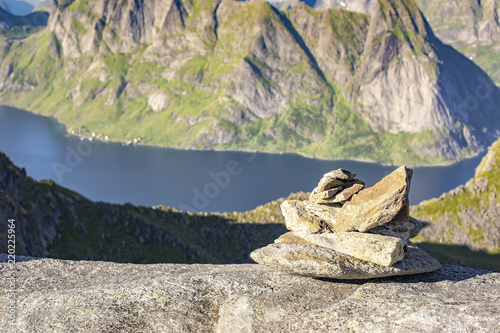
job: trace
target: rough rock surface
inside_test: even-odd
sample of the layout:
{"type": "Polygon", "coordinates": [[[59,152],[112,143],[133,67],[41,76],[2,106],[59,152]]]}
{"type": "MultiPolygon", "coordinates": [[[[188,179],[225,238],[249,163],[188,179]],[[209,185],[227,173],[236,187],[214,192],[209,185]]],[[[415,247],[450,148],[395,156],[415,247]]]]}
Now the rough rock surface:
{"type": "Polygon", "coordinates": [[[310,233],[317,233],[327,231],[331,231],[334,227],[336,209],[323,208],[319,205],[312,203],[305,203],[301,201],[291,200],[286,200],[281,205],[281,209],[286,220],[286,225],[288,229],[296,232],[300,236],[304,236],[310,233]],[[321,208],[321,209],[320,213],[324,212],[321,217],[316,212],[315,207],[321,208]],[[323,218],[326,216],[330,217],[327,219],[323,218]]]}
{"type": "Polygon", "coordinates": [[[394,222],[392,221],[383,225],[372,229],[367,232],[370,233],[389,236],[396,237],[406,240],[411,239],[412,231],[415,227],[415,225],[409,222],[394,222]]]}
{"type": "Polygon", "coordinates": [[[309,242],[305,239],[297,235],[292,231],[291,231],[282,235],[273,242],[276,243],[284,243],[293,244],[306,245],[310,245],[310,242],[309,242]]]}
{"type": "MultiPolygon", "coordinates": [[[[457,266],[446,266],[436,272],[408,277],[387,278],[361,282],[311,279],[279,273],[258,265],[177,265],[173,264],[139,265],[81,261],[35,260],[17,263],[17,327],[10,327],[5,316],[0,317],[0,326],[14,332],[171,332],[344,332],[495,332],[498,328],[498,314],[500,310],[500,274],[457,266]]],[[[3,282],[8,275],[7,264],[0,264],[0,277],[3,282]]],[[[8,301],[5,293],[0,293],[0,306],[5,307],[8,301]]],[[[6,256],[1,255],[2,263],[6,256]]]]}

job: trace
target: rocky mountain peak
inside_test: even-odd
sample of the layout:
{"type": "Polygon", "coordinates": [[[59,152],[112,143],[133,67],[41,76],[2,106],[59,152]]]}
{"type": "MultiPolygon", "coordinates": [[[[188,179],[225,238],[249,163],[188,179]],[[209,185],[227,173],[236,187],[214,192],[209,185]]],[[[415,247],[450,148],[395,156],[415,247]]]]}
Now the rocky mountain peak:
{"type": "Polygon", "coordinates": [[[370,62],[374,61],[384,64],[388,64],[397,58],[401,58],[411,54],[419,55],[423,54],[427,55],[432,54],[432,50],[426,42],[429,36],[432,36],[432,32],[426,23],[424,18],[413,0],[396,1],[388,0],[380,0],[372,16],[363,56],[369,61],[371,66],[376,67],[370,62]]]}
{"type": "MultiPolygon", "coordinates": [[[[437,39],[413,0],[397,1],[381,0],[373,14],[363,53],[363,64],[356,74],[353,81],[353,99],[360,103],[358,110],[374,129],[392,132],[412,132],[435,128],[445,128],[454,133],[458,140],[474,146],[480,143],[472,139],[472,132],[480,133],[484,129],[472,126],[463,126],[459,123],[476,123],[471,117],[473,113],[475,119],[490,119],[486,122],[496,123],[495,100],[499,98],[498,89],[483,71],[471,63],[467,71],[462,70],[467,60],[463,56],[437,39]],[[407,89],[410,82],[417,83],[418,89],[407,89]],[[456,94],[457,91],[471,91],[464,94],[456,94]],[[385,106],[381,106],[380,100],[385,100],[385,106]],[[480,89],[484,94],[477,94],[480,89]]],[[[447,153],[454,154],[451,146],[447,153]]],[[[494,129],[490,134],[495,135],[494,129]]]]}
{"type": "Polygon", "coordinates": [[[188,14],[183,4],[178,0],[174,0],[168,12],[163,25],[163,28],[167,35],[173,35],[182,31],[185,27],[185,21],[188,14]]]}

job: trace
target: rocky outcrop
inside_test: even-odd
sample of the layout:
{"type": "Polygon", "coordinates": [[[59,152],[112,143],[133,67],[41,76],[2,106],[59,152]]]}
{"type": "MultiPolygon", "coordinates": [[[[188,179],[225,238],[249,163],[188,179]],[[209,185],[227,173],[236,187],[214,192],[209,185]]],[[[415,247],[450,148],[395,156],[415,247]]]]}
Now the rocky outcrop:
{"type": "Polygon", "coordinates": [[[435,29],[437,34],[444,43],[460,47],[469,46],[486,46],[498,43],[500,42],[500,25],[498,19],[498,10],[500,3],[498,0],[490,0],[474,2],[463,0],[456,0],[443,3],[439,5],[435,3],[422,1],[417,2],[429,20],[431,24],[435,25],[435,29]]]}
{"type": "Polygon", "coordinates": [[[420,223],[409,217],[409,203],[408,199],[412,170],[402,166],[369,189],[358,189],[343,201],[334,203],[328,202],[320,204],[310,201],[320,194],[325,192],[333,198],[341,196],[351,188],[364,183],[354,178],[356,174],[343,169],[334,170],[324,175],[313,192],[308,202],[292,201],[284,201],[281,206],[287,227],[291,232],[284,234],[272,244],[256,250],[249,255],[258,263],[282,272],[318,278],[353,279],[365,279],[398,275],[408,275],[435,271],[442,266],[434,259],[408,241],[410,235],[405,234],[404,230],[416,236],[420,223]]]}
{"type": "Polygon", "coordinates": [[[500,102],[499,96],[493,97],[497,88],[488,76],[479,67],[472,65],[465,75],[463,69],[468,60],[458,52],[440,42],[434,35],[430,27],[413,1],[393,1],[381,0],[373,15],[362,58],[363,65],[357,70],[352,83],[352,99],[362,105],[358,110],[375,130],[384,130],[392,133],[407,132],[411,133],[433,128],[446,129],[456,139],[456,144],[450,144],[448,149],[436,151],[428,150],[427,154],[444,154],[450,156],[457,154],[456,149],[466,142],[468,146],[489,142],[496,136],[496,128],[491,133],[491,138],[475,134],[482,131],[481,127],[464,126],[471,118],[495,121],[493,115],[500,102]],[[419,89],[407,89],[410,82],[419,82],[419,89]],[[409,114],[403,110],[412,110],[409,114]]]}
{"type": "MultiPolygon", "coordinates": [[[[500,163],[500,141],[496,141],[489,149],[488,153],[476,169],[475,177],[463,185],[438,198],[425,201],[412,208],[412,213],[426,224],[419,237],[421,241],[429,241],[447,244],[465,245],[473,249],[496,253],[500,250],[500,205],[498,195],[500,188],[500,173],[498,167],[500,163]]],[[[500,264],[496,264],[496,269],[500,269],[500,264]]]]}
{"type": "MultiPolygon", "coordinates": [[[[389,278],[359,282],[352,281],[318,280],[279,273],[257,265],[174,265],[170,264],[142,265],[26,258],[18,258],[20,262],[16,263],[16,329],[25,332],[37,331],[50,332],[63,331],[80,332],[103,331],[135,332],[140,331],[163,332],[350,332],[417,332],[456,331],[494,332],[498,325],[500,279],[498,275],[487,271],[448,265],[433,273],[407,277],[389,278]]],[[[9,269],[5,255],[1,255],[0,276],[4,281],[9,279],[9,269]]],[[[8,293],[1,293],[0,306],[7,308],[9,304],[8,293]]],[[[0,318],[1,327],[9,327],[9,317],[5,315],[0,318]]]]}

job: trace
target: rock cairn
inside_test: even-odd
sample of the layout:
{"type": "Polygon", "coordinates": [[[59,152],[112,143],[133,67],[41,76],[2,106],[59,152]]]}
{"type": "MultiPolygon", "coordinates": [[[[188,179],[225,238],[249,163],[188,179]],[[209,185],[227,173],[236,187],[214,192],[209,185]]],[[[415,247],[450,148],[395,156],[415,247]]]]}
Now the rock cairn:
{"type": "Polygon", "coordinates": [[[286,222],[286,226],[290,231],[275,240],[274,244],[258,249],[251,253],[251,258],[261,264],[279,271],[318,278],[353,279],[364,279],[400,275],[416,274],[435,271],[441,267],[438,261],[411,243],[409,239],[417,235],[423,225],[419,221],[409,216],[409,194],[412,170],[402,166],[373,186],[365,189],[365,183],[357,178],[355,173],[342,169],[331,171],[323,176],[307,201],[286,200],[280,206],[286,222]]]}

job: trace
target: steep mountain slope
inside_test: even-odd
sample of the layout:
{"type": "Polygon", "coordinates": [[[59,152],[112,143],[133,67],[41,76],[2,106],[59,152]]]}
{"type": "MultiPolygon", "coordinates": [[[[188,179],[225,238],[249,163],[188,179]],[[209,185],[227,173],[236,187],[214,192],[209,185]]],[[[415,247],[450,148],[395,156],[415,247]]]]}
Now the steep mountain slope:
{"type": "Polygon", "coordinates": [[[500,0],[494,0],[479,1],[467,0],[438,1],[417,0],[417,3],[428,19],[436,34],[443,42],[448,44],[459,50],[486,71],[499,86],[500,82],[500,62],[498,55],[500,52],[500,26],[498,13],[500,6],[500,0]]]}
{"type": "Polygon", "coordinates": [[[384,162],[420,164],[445,163],[473,154],[490,144],[497,136],[500,92],[483,72],[436,39],[412,0],[379,2],[372,17],[339,10],[314,10],[301,3],[285,14],[262,0],[239,2],[230,0],[204,1],[134,1],[130,0],[87,2],[78,0],[55,2],[47,30],[22,42],[0,41],[0,101],[55,116],[79,135],[94,132],[120,142],[142,136],[144,143],[186,148],[249,149],[272,151],[294,151],[317,157],[367,159],[384,162]]]}
{"type": "Polygon", "coordinates": [[[352,82],[352,99],[362,105],[357,109],[373,127],[393,133],[404,132],[408,133],[419,132],[434,128],[440,128],[443,132],[436,131],[433,135],[443,143],[443,147],[427,149],[425,153],[431,156],[446,155],[450,158],[457,155],[457,149],[462,146],[474,147],[485,128],[482,124],[498,119],[498,97],[490,98],[497,89],[484,72],[450,47],[443,44],[436,38],[414,2],[392,1],[379,0],[379,10],[374,12],[361,61],[363,65],[356,73],[352,82]],[[413,89],[415,82],[420,88],[413,89]]]}
{"type": "MultiPolygon", "coordinates": [[[[440,247],[438,244],[450,244],[465,245],[475,250],[482,250],[494,254],[500,254],[500,199],[498,195],[500,191],[500,141],[496,141],[490,148],[488,153],[477,168],[475,177],[465,184],[439,198],[423,202],[419,205],[412,208],[412,214],[428,224],[421,232],[418,238],[422,241],[431,242],[430,246],[440,247]]],[[[454,256],[451,252],[447,255],[454,256]]],[[[499,260],[497,264],[500,269],[499,260]]]]}
{"type": "MultiPolygon", "coordinates": [[[[451,45],[472,60],[490,75],[497,85],[500,85],[500,62],[497,56],[500,52],[500,25],[498,15],[500,0],[477,1],[473,0],[432,1],[426,0],[416,0],[417,5],[427,18],[436,35],[443,43],[451,45]]],[[[347,0],[343,1],[335,0],[289,0],[285,1],[270,1],[273,5],[284,10],[291,8],[301,1],[316,9],[337,8],[362,13],[371,14],[375,9],[378,0],[347,0]]]]}

